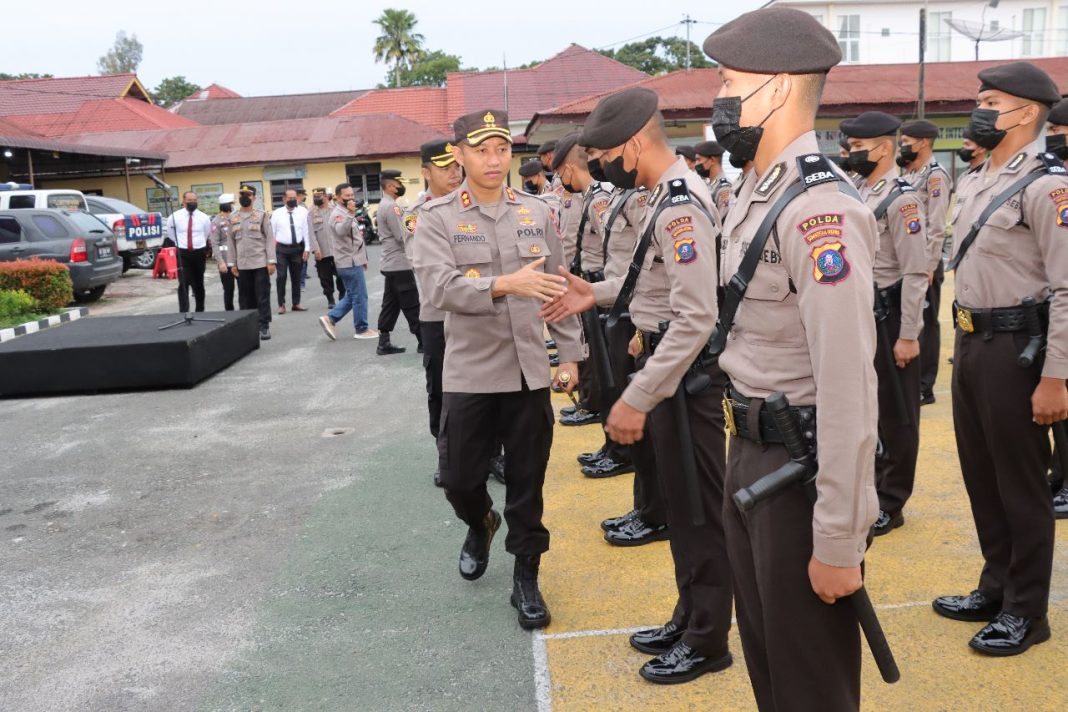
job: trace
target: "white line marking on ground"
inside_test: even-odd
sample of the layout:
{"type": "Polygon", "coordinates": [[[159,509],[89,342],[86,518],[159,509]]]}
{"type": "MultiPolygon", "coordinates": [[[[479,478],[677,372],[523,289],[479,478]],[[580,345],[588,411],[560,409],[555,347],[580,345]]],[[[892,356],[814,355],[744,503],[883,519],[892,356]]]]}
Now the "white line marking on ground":
{"type": "Polygon", "coordinates": [[[532,644],[534,668],[536,702],[538,712],[551,712],[552,707],[550,674],[549,674],[545,636],[537,631],[532,635],[532,644]]]}

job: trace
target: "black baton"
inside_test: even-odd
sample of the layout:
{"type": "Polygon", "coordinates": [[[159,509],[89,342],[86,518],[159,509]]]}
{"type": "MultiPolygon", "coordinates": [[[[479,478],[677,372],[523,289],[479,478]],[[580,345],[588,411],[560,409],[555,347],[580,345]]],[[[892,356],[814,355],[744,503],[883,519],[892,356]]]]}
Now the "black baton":
{"type": "Polygon", "coordinates": [[[1039,354],[1045,346],[1046,336],[1041,321],[1036,300],[1029,296],[1022,300],[1029,340],[1023,351],[1018,358],[1018,365],[1024,368],[1030,368],[1039,354]]]}

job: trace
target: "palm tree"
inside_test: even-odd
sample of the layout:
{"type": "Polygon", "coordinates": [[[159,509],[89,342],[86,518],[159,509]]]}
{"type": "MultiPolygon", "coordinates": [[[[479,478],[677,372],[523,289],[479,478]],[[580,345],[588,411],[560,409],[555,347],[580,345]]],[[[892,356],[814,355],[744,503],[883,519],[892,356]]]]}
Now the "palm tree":
{"type": "Polygon", "coordinates": [[[376,39],[373,49],[376,62],[389,62],[393,64],[395,86],[400,87],[402,66],[413,63],[421,54],[424,36],[413,31],[417,22],[415,15],[407,10],[385,9],[382,14],[374,23],[380,27],[382,34],[376,39]]]}

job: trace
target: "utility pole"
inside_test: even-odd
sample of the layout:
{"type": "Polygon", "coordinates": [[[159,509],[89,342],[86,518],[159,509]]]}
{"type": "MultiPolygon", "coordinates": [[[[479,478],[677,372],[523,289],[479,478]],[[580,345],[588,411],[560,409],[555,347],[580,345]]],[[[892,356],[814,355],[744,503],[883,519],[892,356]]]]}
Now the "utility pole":
{"type": "Polygon", "coordinates": [[[686,26],[686,68],[688,72],[691,68],[691,52],[690,29],[691,25],[696,23],[697,21],[691,19],[689,14],[685,14],[683,22],[686,26]]]}
{"type": "Polygon", "coordinates": [[[920,19],[919,26],[919,80],[918,95],[917,118],[922,119],[925,117],[925,50],[927,35],[926,12],[926,2],[925,7],[920,9],[919,13],[920,19]]]}

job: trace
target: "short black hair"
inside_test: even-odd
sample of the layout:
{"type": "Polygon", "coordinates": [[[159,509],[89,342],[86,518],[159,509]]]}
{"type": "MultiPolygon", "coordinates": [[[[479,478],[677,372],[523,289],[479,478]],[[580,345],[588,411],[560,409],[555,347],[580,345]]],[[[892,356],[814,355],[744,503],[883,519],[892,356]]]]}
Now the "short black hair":
{"type": "Polygon", "coordinates": [[[335,195],[339,196],[342,191],[347,188],[351,188],[353,186],[347,182],[343,182],[336,185],[334,192],[334,196],[335,195]]]}
{"type": "Polygon", "coordinates": [[[190,190],[186,190],[182,195],[182,199],[185,200],[186,197],[191,194],[195,196],[197,195],[195,191],[190,190]]]}

